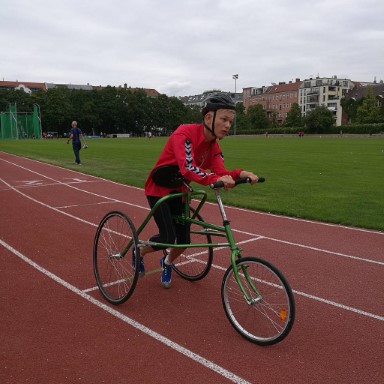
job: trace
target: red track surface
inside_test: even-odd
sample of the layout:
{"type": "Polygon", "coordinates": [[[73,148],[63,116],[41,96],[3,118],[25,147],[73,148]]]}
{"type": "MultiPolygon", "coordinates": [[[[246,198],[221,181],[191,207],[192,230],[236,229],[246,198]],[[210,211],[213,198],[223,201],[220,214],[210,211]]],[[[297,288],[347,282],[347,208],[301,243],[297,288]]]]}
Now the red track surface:
{"type": "MultiPolygon", "coordinates": [[[[0,274],[0,383],[7,383],[248,383],[382,383],[384,375],[384,233],[299,220],[232,208],[227,209],[238,242],[243,242],[244,255],[262,257],[272,262],[284,273],[295,292],[296,306],[296,320],[291,334],[280,344],[269,347],[260,347],[245,340],[230,326],[221,304],[220,286],[224,271],[229,266],[229,257],[226,251],[215,251],[214,266],[208,276],[200,282],[190,283],[174,275],[171,289],[165,290],[160,286],[159,254],[148,255],[146,260],[147,276],[140,280],[132,297],[123,305],[116,307],[108,305],[96,288],[92,268],[93,240],[97,224],[108,210],[123,210],[138,225],[148,211],[143,191],[90,176],[0,152],[0,274]]],[[[208,204],[203,214],[205,220],[219,222],[217,206],[208,204]]],[[[154,229],[153,224],[145,236],[154,229]]]]}

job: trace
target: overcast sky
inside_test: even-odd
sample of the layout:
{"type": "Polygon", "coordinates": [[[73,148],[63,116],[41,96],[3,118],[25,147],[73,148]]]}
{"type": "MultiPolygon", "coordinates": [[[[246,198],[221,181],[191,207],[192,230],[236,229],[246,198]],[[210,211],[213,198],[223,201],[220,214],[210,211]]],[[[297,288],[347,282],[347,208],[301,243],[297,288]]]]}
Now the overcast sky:
{"type": "Polygon", "coordinates": [[[235,87],[234,74],[238,74],[236,89],[240,91],[245,87],[257,87],[279,82],[312,77],[330,77],[335,75],[358,81],[384,80],[384,0],[138,0],[0,0],[0,79],[8,81],[25,81],[119,86],[126,84],[131,87],[152,88],[169,96],[179,96],[199,94],[207,90],[217,89],[234,92],[235,87]]]}

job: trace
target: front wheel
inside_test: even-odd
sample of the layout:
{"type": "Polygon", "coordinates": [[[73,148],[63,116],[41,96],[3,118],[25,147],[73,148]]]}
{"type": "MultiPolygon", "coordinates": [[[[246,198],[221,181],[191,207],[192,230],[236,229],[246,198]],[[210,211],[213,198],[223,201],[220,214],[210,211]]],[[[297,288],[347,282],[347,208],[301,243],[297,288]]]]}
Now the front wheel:
{"type": "Polygon", "coordinates": [[[138,246],[138,240],[137,233],[133,224],[129,218],[123,213],[118,211],[111,211],[104,216],[97,229],[94,241],[93,256],[93,265],[96,281],[100,291],[106,300],[113,304],[120,304],[126,301],[130,297],[134,290],[138,279],[139,271],[139,262],[140,252],[138,246]],[[136,256],[134,266],[132,252],[134,249],[136,256]]]}
{"type": "Polygon", "coordinates": [[[236,279],[232,264],[227,270],[223,278],[221,290],[222,302],[227,317],[234,328],[244,337],[255,344],[264,345],[271,345],[282,341],[289,333],[293,325],[295,314],[295,305],[292,291],[287,281],[280,271],[267,261],[253,257],[246,257],[236,260],[236,266],[241,284],[247,294],[245,296],[236,279]]]}

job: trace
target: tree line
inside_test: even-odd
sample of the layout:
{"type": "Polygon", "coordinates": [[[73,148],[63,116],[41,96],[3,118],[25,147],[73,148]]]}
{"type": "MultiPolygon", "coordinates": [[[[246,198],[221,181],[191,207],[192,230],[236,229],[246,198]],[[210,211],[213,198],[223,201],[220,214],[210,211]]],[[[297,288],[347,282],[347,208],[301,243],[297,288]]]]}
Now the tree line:
{"type": "MultiPolygon", "coordinates": [[[[90,90],[78,90],[59,87],[43,91],[39,91],[29,94],[19,90],[0,89],[0,112],[7,110],[9,103],[17,103],[17,112],[32,112],[34,104],[38,104],[40,109],[42,130],[46,132],[58,132],[61,136],[68,132],[72,121],[76,120],[84,132],[89,135],[129,133],[134,136],[141,136],[148,132],[161,135],[168,135],[182,123],[200,123],[202,119],[199,106],[186,106],[176,97],[169,97],[163,94],[156,97],[150,97],[142,90],[109,86],[104,88],[90,90]]],[[[242,103],[238,103],[236,107],[236,123],[235,129],[237,134],[258,133],[270,131],[271,133],[282,132],[293,133],[298,130],[304,130],[308,133],[328,132],[334,124],[333,113],[324,106],[320,106],[311,111],[306,117],[302,117],[299,105],[294,102],[282,126],[277,122],[276,113],[268,117],[261,104],[250,106],[246,112],[242,103]]],[[[340,102],[347,112],[352,124],[384,123],[384,103],[379,107],[372,91],[368,89],[367,95],[359,101],[345,99],[340,102]]]]}
{"type": "Polygon", "coordinates": [[[17,112],[32,112],[34,104],[38,104],[40,110],[42,130],[46,132],[58,132],[60,136],[69,131],[72,121],[76,120],[83,131],[90,135],[98,135],[102,132],[107,134],[118,133],[129,133],[133,135],[141,135],[146,132],[155,130],[160,133],[166,134],[172,131],[180,124],[186,122],[192,122],[201,120],[198,109],[186,107],[178,98],[161,95],[157,97],[150,97],[142,90],[132,90],[128,88],[108,87],[91,90],[78,90],[59,87],[43,91],[34,92],[30,95],[22,91],[16,90],[0,90],[0,111],[6,111],[9,103],[17,103],[17,112]]]}

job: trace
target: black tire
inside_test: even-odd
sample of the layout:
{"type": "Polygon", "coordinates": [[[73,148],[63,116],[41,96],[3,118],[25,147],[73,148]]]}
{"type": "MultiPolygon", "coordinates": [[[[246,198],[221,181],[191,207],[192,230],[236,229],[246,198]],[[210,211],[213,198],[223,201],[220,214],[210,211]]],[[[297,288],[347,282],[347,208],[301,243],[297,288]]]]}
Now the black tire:
{"type": "Polygon", "coordinates": [[[295,316],[295,305],[293,293],[286,279],[278,269],[267,261],[254,257],[246,257],[237,259],[236,264],[242,284],[246,292],[253,300],[249,303],[245,298],[235,278],[232,264],[227,270],[223,278],[221,290],[222,302],[227,317],[234,328],[244,337],[255,344],[262,345],[270,345],[275,344],[283,340],[289,333],[293,325],[295,316]],[[256,287],[257,293],[247,281],[244,274],[245,269],[252,283],[256,287]]]}
{"type": "Polygon", "coordinates": [[[125,302],[132,294],[135,288],[139,274],[140,251],[138,247],[138,239],[136,230],[132,222],[124,213],[117,211],[111,211],[104,216],[97,229],[94,240],[93,257],[93,268],[97,284],[101,293],[108,302],[116,305],[125,302]],[[136,253],[136,264],[132,267],[132,250],[134,249],[136,253]],[[131,239],[133,243],[129,249],[126,248],[131,239]]]}
{"type": "MultiPolygon", "coordinates": [[[[203,279],[208,273],[211,267],[213,258],[213,251],[212,247],[197,247],[195,248],[188,248],[176,259],[176,263],[172,266],[174,271],[183,278],[190,281],[195,281],[203,279]]],[[[192,223],[190,231],[191,235],[191,243],[203,244],[206,243],[212,243],[210,235],[204,232],[202,227],[192,223]]],[[[204,221],[200,214],[196,214],[196,220],[204,221]]],[[[190,209],[193,214],[195,211],[191,206],[190,209]]]]}

